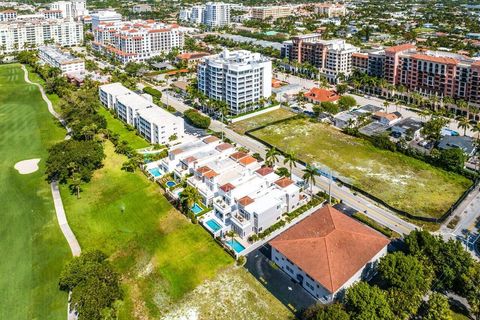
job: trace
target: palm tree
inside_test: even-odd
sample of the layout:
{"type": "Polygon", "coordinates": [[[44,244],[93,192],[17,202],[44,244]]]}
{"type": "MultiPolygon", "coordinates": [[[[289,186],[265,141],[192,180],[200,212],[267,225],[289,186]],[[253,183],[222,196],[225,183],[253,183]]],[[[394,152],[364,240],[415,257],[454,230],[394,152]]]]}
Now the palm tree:
{"type": "Polygon", "coordinates": [[[470,122],[466,117],[462,117],[458,119],[458,127],[464,130],[464,137],[466,134],[467,129],[470,127],[470,122]]]}
{"type": "Polygon", "coordinates": [[[278,157],[280,153],[278,151],[275,147],[269,148],[271,149],[266,150],[266,157],[265,161],[267,166],[269,166],[273,167],[275,164],[275,163],[279,161],[278,157]]]}
{"type": "Polygon", "coordinates": [[[305,169],[303,171],[304,173],[302,177],[304,181],[308,183],[310,186],[310,192],[313,198],[313,186],[315,185],[316,181],[315,177],[319,175],[317,169],[310,165],[307,165],[305,169]]]}
{"type": "Polygon", "coordinates": [[[181,192],[180,197],[180,202],[185,213],[188,213],[188,210],[194,206],[194,204],[200,201],[200,195],[197,189],[191,186],[188,186],[181,192]]]}
{"type": "Polygon", "coordinates": [[[388,109],[390,105],[388,101],[384,101],[383,104],[383,105],[385,108],[385,112],[388,113],[388,109]]]}
{"type": "Polygon", "coordinates": [[[295,155],[292,151],[291,153],[287,153],[284,158],[283,164],[288,164],[289,166],[289,175],[291,178],[292,174],[292,171],[293,167],[296,167],[296,162],[297,160],[295,155]]]}

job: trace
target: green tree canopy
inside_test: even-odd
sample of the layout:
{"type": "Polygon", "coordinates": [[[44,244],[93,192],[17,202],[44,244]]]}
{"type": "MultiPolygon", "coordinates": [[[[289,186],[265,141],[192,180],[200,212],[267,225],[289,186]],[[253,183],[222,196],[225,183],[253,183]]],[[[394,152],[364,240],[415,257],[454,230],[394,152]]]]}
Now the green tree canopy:
{"type": "Polygon", "coordinates": [[[61,274],[59,282],[59,286],[61,290],[72,293],[70,302],[72,307],[77,311],[79,320],[95,320],[100,319],[104,310],[112,307],[113,303],[117,300],[122,299],[123,295],[120,285],[118,274],[113,269],[104,253],[98,250],[84,252],[80,257],[73,258],[64,268],[61,274]]]}
{"type": "Polygon", "coordinates": [[[427,306],[427,311],[423,318],[425,320],[452,320],[451,312],[450,309],[447,297],[440,293],[434,292],[430,297],[427,306]]]}
{"type": "Polygon", "coordinates": [[[345,299],[346,308],[354,319],[359,320],[386,320],[395,319],[391,309],[384,291],[376,286],[371,286],[365,282],[361,281],[347,289],[345,299]]]}

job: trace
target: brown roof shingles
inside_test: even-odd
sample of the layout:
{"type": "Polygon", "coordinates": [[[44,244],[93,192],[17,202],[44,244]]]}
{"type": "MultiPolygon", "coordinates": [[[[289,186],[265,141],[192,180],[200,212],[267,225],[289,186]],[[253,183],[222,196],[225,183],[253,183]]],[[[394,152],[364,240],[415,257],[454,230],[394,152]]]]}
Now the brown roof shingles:
{"type": "Polygon", "coordinates": [[[227,193],[228,192],[236,188],[235,187],[235,186],[230,183],[226,183],[226,184],[221,186],[220,189],[225,192],[227,193]]]}
{"type": "Polygon", "coordinates": [[[316,211],[310,216],[279,235],[270,242],[271,246],[281,253],[332,293],[337,291],[362,268],[378,254],[390,242],[387,238],[357,221],[341,213],[332,207],[326,206],[316,211]]]}

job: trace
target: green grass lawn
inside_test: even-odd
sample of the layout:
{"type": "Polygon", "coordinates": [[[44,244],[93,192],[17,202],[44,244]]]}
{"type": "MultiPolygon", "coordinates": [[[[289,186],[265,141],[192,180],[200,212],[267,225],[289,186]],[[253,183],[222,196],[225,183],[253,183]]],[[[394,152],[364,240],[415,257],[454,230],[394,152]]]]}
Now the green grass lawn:
{"type": "MultiPolygon", "coordinates": [[[[30,81],[37,83],[43,86],[44,86],[45,82],[38,74],[34,72],[32,67],[28,65],[26,65],[26,69],[27,69],[29,73],[29,77],[30,81]]],[[[61,99],[57,94],[47,94],[47,96],[52,103],[53,107],[56,112],[61,113],[60,106],[59,108],[59,103],[61,99]]]]}
{"type": "Polygon", "coordinates": [[[282,108],[275,110],[247,119],[229,125],[230,128],[238,133],[243,134],[247,131],[270,123],[276,121],[281,120],[292,117],[296,114],[292,112],[282,108]]]}
{"type": "Polygon", "coordinates": [[[369,142],[359,138],[352,137],[322,123],[317,123],[304,119],[297,119],[270,126],[252,133],[257,137],[275,146],[284,151],[293,152],[301,159],[309,163],[326,165],[343,177],[348,177],[347,181],[355,185],[395,207],[415,215],[429,217],[439,217],[450,207],[471,184],[469,180],[462,176],[439,169],[419,160],[401,154],[378,149],[369,142]]]}
{"type": "Polygon", "coordinates": [[[107,127],[114,132],[120,134],[120,140],[125,140],[129,142],[130,146],[136,149],[144,148],[149,146],[149,144],[146,140],[141,137],[137,135],[135,130],[130,131],[126,128],[124,124],[121,120],[117,119],[106,109],[102,107],[97,111],[106,118],[107,122],[107,127]]]}
{"type": "Polygon", "coordinates": [[[142,172],[128,173],[120,170],[122,164],[127,158],[114,153],[112,144],[106,141],[105,146],[106,159],[103,168],[95,172],[92,181],[83,187],[80,200],[71,194],[65,186],[62,190],[62,196],[70,224],[78,239],[83,250],[94,248],[101,249],[110,255],[114,265],[121,273],[127,296],[121,308],[121,319],[155,318],[167,311],[169,306],[177,301],[205,280],[214,277],[219,271],[232,263],[233,259],[221,249],[201,226],[193,224],[171,206],[161,193],[159,187],[144,176],[142,172]]]}
{"type": "Polygon", "coordinates": [[[19,65],[0,65],[0,202],[2,206],[0,213],[1,218],[0,229],[1,238],[0,245],[0,255],[2,259],[0,266],[0,319],[66,319],[67,295],[58,290],[58,278],[64,264],[71,256],[67,243],[58,227],[49,185],[45,180],[44,167],[48,147],[64,138],[65,132],[50,115],[37,87],[24,82],[24,74],[19,65]],[[41,158],[39,171],[31,174],[21,175],[13,168],[16,162],[34,158],[41,158]]]}

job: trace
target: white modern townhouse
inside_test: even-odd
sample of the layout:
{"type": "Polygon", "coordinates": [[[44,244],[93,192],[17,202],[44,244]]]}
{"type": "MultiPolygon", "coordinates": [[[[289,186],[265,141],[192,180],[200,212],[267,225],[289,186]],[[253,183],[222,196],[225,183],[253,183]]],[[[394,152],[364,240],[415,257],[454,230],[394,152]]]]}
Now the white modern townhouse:
{"type": "Polygon", "coordinates": [[[225,101],[228,105],[232,114],[240,114],[254,109],[259,106],[255,104],[261,99],[270,97],[272,92],[272,64],[270,59],[259,54],[244,50],[232,51],[225,49],[222,53],[204,58],[202,62],[198,65],[197,73],[198,83],[198,89],[207,96],[212,99],[225,101]]]}
{"type": "MultiPolygon", "coordinates": [[[[159,165],[160,172],[169,172],[173,173],[172,184],[178,184],[186,178],[186,183],[198,190],[202,205],[213,208],[202,220],[202,224],[216,236],[223,235],[229,230],[233,230],[242,239],[246,241],[249,236],[263,231],[281,219],[282,215],[293,210],[306,203],[307,197],[301,193],[300,180],[296,176],[292,179],[278,176],[272,168],[263,166],[261,162],[244,152],[235,150],[233,146],[227,143],[223,143],[216,137],[210,136],[205,138],[178,145],[170,149],[168,157],[162,160],[159,165]]],[[[167,190],[171,197],[177,198],[180,190],[167,190]]]]}
{"type": "Polygon", "coordinates": [[[49,42],[53,43],[60,46],[73,46],[82,44],[84,39],[83,28],[83,24],[75,21],[60,19],[45,19],[43,15],[36,15],[31,17],[21,18],[21,20],[18,16],[16,20],[0,22],[0,53],[4,54],[37,47],[42,46],[49,42]]]}
{"type": "Polygon", "coordinates": [[[132,21],[101,22],[93,28],[94,37],[93,48],[98,51],[110,55],[120,62],[125,64],[129,62],[143,62],[149,59],[171,51],[175,48],[182,50],[184,43],[184,32],[180,30],[179,25],[169,25],[151,20],[136,20],[132,21]]]}
{"type": "Polygon", "coordinates": [[[117,83],[111,84],[103,85],[99,87],[99,98],[102,104],[107,108],[114,109],[119,119],[125,123],[135,128],[140,135],[152,144],[167,144],[174,140],[184,137],[184,122],[183,118],[173,115],[150,101],[151,100],[128,89],[117,83]]]}
{"type": "Polygon", "coordinates": [[[59,68],[62,72],[62,74],[78,72],[85,72],[85,65],[84,60],[77,57],[75,57],[68,53],[61,51],[59,48],[51,46],[43,46],[38,48],[38,55],[41,60],[45,63],[53,67],[59,68]]]}
{"type": "Polygon", "coordinates": [[[313,213],[308,217],[286,230],[269,242],[272,248],[271,253],[271,260],[292,279],[299,284],[311,295],[322,303],[329,303],[343,295],[346,289],[356,282],[362,280],[368,280],[375,274],[377,265],[380,258],[387,254],[387,247],[390,241],[383,235],[330,206],[324,206],[313,213]]]}

